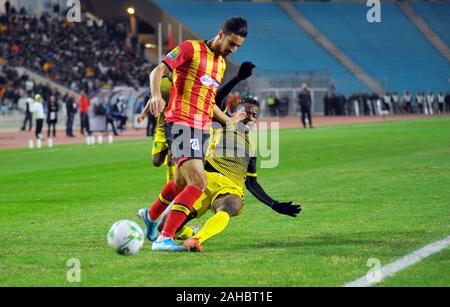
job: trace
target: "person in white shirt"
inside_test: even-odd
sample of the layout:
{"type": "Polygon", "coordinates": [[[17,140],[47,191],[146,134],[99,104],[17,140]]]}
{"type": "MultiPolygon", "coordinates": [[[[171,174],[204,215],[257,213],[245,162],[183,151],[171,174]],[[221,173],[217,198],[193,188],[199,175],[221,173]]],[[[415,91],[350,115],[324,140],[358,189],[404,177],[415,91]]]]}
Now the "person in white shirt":
{"type": "Polygon", "coordinates": [[[393,112],[392,107],[391,99],[391,95],[389,92],[387,93],[383,96],[383,100],[385,109],[389,111],[389,113],[392,113],[393,112]]]}
{"type": "Polygon", "coordinates": [[[403,99],[404,109],[406,113],[412,113],[412,97],[409,91],[406,91],[403,96],[402,99],[403,99]]]}
{"type": "Polygon", "coordinates": [[[444,113],[444,105],[445,97],[443,93],[444,92],[440,92],[437,96],[438,108],[439,113],[444,113]]]}
{"type": "Polygon", "coordinates": [[[398,114],[399,112],[399,97],[397,93],[398,92],[393,92],[391,96],[392,104],[392,113],[394,114],[398,114]]]}
{"type": "Polygon", "coordinates": [[[34,98],[34,102],[32,106],[32,111],[34,114],[34,116],[36,124],[36,128],[35,133],[36,139],[42,139],[42,135],[41,134],[43,126],[43,124],[45,116],[44,109],[42,101],[42,98],[40,94],[36,94],[34,98]]]}
{"type": "Polygon", "coordinates": [[[425,102],[426,106],[428,109],[428,114],[432,115],[434,110],[434,104],[435,98],[431,91],[430,91],[426,97],[425,102]]]}
{"type": "Polygon", "coordinates": [[[26,99],[25,97],[25,116],[24,121],[22,126],[21,131],[25,131],[27,123],[28,123],[28,131],[31,131],[32,127],[32,113],[31,109],[34,102],[34,101],[31,97],[27,97],[26,99]]]}

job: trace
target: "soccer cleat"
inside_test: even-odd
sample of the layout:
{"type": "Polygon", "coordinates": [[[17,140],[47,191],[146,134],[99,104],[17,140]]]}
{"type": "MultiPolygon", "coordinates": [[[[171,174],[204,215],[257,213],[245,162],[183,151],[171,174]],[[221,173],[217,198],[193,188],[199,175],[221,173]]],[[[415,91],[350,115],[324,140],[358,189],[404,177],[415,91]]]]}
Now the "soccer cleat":
{"type": "Polygon", "coordinates": [[[144,219],[145,229],[145,234],[147,238],[151,241],[155,241],[157,237],[157,229],[158,223],[157,221],[153,221],[149,218],[148,213],[149,208],[143,209],[145,210],[140,209],[138,215],[139,217],[144,219]]]}
{"type": "Polygon", "coordinates": [[[186,248],[182,246],[177,244],[173,238],[166,238],[166,239],[159,241],[157,240],[153,242],[152,246],[152,250],[155,251],[177,252],[186,251],[186,248]]]}
{"type": "Polygon", "coordinates": [[[203,249],[200,242],[198,238],[193,237],[188,239],[184,242],[183,247],[185,248],[189,251],[196,252],[202,252],[203,249]]]}

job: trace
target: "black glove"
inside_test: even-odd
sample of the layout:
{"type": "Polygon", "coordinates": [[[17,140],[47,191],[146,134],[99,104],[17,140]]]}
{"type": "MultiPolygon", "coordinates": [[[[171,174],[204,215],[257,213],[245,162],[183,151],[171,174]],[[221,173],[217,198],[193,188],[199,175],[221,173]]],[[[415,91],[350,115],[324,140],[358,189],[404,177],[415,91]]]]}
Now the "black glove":
{"type": "Polygon", "coordinates": [[[241,81],[246,79],[252,75],[252,71],[255,66],[252,62],[248,61],[241,63],[237,76],[237,78],[241,81]]]}
{"type": "Polygon", "coordinates": [[[280,214],[288,215],[292,217],[296,217],[301,211],[302,209],[300,205],[294,205],[293,206],[292,201],[288,202],[280,202],[276,201],[271,205],[272,209],[280,214]]]}

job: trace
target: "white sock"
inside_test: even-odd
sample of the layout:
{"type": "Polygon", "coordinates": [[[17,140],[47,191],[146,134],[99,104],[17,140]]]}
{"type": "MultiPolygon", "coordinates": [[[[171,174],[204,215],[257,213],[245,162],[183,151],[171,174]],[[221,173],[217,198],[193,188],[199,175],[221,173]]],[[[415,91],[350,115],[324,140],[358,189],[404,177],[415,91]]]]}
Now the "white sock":
{"type": "Polygon", "coordinates": [[[158,242],[158,243],[163,241],[167,239],[171,239],[172,238],[160,235],[157,239],[156,242],[158,242]]]}

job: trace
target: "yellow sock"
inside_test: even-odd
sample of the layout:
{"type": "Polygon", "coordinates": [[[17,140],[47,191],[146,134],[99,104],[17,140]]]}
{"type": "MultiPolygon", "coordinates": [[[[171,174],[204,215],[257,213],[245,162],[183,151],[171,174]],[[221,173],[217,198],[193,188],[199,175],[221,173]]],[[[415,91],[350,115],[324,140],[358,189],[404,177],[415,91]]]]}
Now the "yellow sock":
{"type": "Polygon", "coordinates": [[[176,166],[167,166],[166,171],[166,179],[168,183],[174,176],[176,171],[176,166]]]}
{"type": "Polygon", "coordinates": [[[192,227],[188,226],[184,226],[180,231],[176,233],[175,237],[178,239],[183,240],[185,240],[193,236],[194,232],[194,230],[192,227]]]}
{"type": "Polygon", "coordinates": [[[229,214],[223,211],[219,211],[213,216],[209,219],[208,219],[203,227],[198,234],[193,237],[195,237],[199,239],[200,243],[202,243],[207,240],[213,236],[218,234],[224,230],[228,224],[230,219],[230,218],[229,214]]]}

